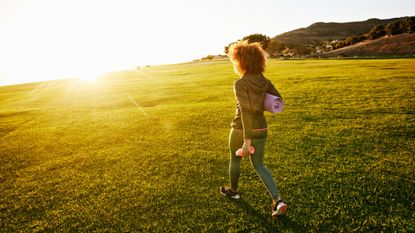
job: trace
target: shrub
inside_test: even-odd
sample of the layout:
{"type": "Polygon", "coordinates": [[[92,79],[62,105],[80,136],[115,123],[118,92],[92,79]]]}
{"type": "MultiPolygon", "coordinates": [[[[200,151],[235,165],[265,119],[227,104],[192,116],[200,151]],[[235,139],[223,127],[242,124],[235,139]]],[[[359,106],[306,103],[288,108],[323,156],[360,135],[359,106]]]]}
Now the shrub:
{"type": "Polygon", "coordinates": [[[385,27],[386,34],[389,35],[395,35],[403,33],[404,31],[401,26],[401,22],[400,21],[397,21],[393,22],[389,24],[385,27]]]}
{"type": "Polygon", "coordinates": [[[366,35],[368,39],[373,39],[371,40],[379,38],[385,35],[386,34],[385,29],[386,28],[382,25],[378,25],[374,27],[366,34],[368,35],[366,35]]]}
{"type": "Polygon", "coordinates": [[[404,32],[411,33],[413,33],[415,30],[415,16],[411,16],[413,17],[407,17],[400,22],[400,26],[404,32]]]}

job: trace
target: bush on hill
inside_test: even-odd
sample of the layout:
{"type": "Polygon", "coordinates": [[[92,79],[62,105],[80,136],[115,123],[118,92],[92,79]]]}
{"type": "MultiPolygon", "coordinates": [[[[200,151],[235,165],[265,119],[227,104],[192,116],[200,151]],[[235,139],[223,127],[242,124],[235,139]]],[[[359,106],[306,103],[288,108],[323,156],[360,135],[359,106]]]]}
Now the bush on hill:
{"type": "Polygon", "coordinates": [[[385,27],[385,31],[387,35],[396,35],[404,33],[404,31],[401,26],[400,21],[397,21],[389,24],[385,27]]]}
{"type": "Polygon", "coordinates": [[[378,25],[374,27],[366,34],[366,36],[367,38],[372,40],[375,39],[379,38],[385,35],[386,34],[385,29],[386,28],[382,25],[378,25]]]}
{"type": "Polygon", "coordinates": [[[415,28],[415,17],[406,17],[402,19],[397,21],[395,21],[390,23],[385,26],[381,25],[378,25],[372,28],[369,32],[359,36],[354,36],[348,37],[344,40],[338,42],[334,47],[334,49],[337,49],[352,45],[367,39],[372,40],[377,39],[383,36],[388,35],[388,36],[401,34],[404,33],[413,33],[415,28]]]}
{"type": "Polygon", "coordinates": [[[411,16],[413,17],[408,17],[401,21],[400,24],[401,28],[406,32],[411,33],[415,32],[415,16],[411,16]]]}

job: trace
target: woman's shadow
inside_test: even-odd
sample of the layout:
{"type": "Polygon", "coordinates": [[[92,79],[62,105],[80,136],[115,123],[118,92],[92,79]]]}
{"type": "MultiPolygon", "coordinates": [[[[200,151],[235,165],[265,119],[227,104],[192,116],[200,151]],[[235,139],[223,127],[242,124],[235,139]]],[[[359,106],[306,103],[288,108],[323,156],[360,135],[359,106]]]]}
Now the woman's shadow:
{"type": "Polygon", "coordinates": [[[271,215],[265,215],[254,208],[247,202],[243,199],[242,198],[238,200],[234,200],[233,203],[244,210],[247,214],[253,217],[256,221],[258,223],[271,232],[273,231],[285,229],[289,229],[293,231],[294,232],[307,232],[307,229],[303,226],[291,220],[288,216],[284,215],[279,217],[278,220],[273,219],[271,215]]]}

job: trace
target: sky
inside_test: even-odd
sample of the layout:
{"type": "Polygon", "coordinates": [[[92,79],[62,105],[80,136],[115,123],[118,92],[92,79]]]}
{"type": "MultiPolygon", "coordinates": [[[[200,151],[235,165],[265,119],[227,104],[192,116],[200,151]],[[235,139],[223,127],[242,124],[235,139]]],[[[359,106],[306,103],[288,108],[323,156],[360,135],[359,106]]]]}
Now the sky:
{"type": "Polygon", "coordinates": [[[389,18],[415,15],[415,1],[411,0],[312,0],[250,0],[84,0],[0,0],[0,85],[4,85],[62,78],[84,78],[95,77],[108,72],[135,68],[139,66],[187,62],[209,55],[223,54],[224,46],[249,34],[260,33],[272,37],[285,32],[310,25],[316,22],[346,22],[366,20],[370,18],[389,18]]]}

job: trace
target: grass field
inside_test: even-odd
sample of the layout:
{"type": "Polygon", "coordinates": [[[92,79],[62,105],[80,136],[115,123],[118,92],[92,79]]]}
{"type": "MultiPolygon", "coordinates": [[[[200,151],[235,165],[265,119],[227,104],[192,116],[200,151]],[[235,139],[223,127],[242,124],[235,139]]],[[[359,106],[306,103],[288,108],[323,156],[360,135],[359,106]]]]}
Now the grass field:
{"type": "Polygon", "coordinates": [[[232,86],[236,76],[229,61],[206,62],[159,66],[110,74],[93,83],[67,80],[0,87],[0,232],[80,231],[88,232],[415,232],[415,59],[380,59],[376,60],[327,60],[269,61],[266,76],[273,81],[285,99],[285,112],[276,115],[266,114],[270,130],[267,143],[266,165],[272,171],[282,195],[289,205],[288,215],[277,221],[271,219],[270,197],[247,159],[243,160],[241,182],[242,198],[235,202],[219,195],[219,187],[228,183],[228,156],[227,140],[235,104],[232,86]]]}

